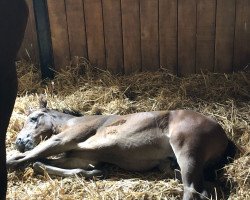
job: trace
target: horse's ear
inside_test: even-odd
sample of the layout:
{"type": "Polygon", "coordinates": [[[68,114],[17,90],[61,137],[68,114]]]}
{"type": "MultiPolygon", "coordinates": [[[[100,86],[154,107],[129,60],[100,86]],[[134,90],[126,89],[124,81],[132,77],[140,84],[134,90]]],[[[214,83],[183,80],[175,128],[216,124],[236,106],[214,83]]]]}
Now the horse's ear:
{"type": "Polygon", "coordinates": [[[29,115],[35,110],[30,107],[26,107],[25,111],[25,115],[29,116],[29,115]]]}
{"type": "Polygon", "coordinates": [[[39,106],[42,110],[42,108],[46,108],[47,106],[47,100],[45,95],[40,95],[39,100],[39,106]]]}

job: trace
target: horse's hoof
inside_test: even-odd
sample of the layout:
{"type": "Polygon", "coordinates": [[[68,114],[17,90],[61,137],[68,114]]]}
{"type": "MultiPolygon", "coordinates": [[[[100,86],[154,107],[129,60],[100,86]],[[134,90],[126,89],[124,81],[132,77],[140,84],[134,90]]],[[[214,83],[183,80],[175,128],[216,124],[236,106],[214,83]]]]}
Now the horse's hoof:
{"type": "Polygon", "coordinates": [[[44,172],[46,168],[44,164],[40,162],[36,162],[33,164],[33,168],[34,172],[41,174],[44,173],[44,172]]]}

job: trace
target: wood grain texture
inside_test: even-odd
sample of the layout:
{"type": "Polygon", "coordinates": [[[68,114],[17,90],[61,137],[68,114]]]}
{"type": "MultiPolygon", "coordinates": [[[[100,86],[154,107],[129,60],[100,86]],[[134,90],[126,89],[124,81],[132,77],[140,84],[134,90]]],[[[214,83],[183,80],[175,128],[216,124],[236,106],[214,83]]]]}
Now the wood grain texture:
{"type": "Polygon", "coordinates": [[[190,74],[195,73],[196,55],[196,0],[179,0],[178,3],[179,3],[178,8],[178,74],[181,76],[189,75],[190,74]]]}
{"type": "Polygon", "coordinates": [[[199,73],[202,71],[205,72],[209,71],[212,72],[214,68],[214,58],[215,36],[215,24],[216,0],[198,0],[197,3],[197,32],[196,53],[196,72],[199,73]]]}
{"type": "Polygon", "coordinates": [[[33,1],[31,0],[26,0],[29,10],[29,16],[25,33],[24,39],[20,48],[17,58],[20,59],[30,60],[37,64],[39,64],[39,54],[37,37],[35,19],[33,7],[33,1]]]}
{"type": "Polygon", "coordinates": [[[169,70],[172,74],[177,74],[177,21],[177,7],[178,5],[176,0],[159,0],[159,34],[160,56],[160,66],[169,70]]]}
{"type": "Polygon", "coordinates": [[[47,1],[49,16],[51,32],[53,50],[55,67],[56,70],[63,68],[69,64],[70,60],[70,54],[68,37],[67,22],[66,14],[65,9],[65,5],[64,1],[60,0],[51,0],[47,1]]]}
{"type": "Polygon", "coordinates": [[[159,15],[158,10],[158,0],[144,0],[140,2],[140,8],[141,30],[141,42],[142,64],[142,70],[145,71],[157,71],[159,68],[159,43],[158,30],[159,32],[158,25],[159,21],[158,20],[159,15]]]}
{"type": "Polygon", "coordinates": [[[138,72],[141,71],[141,47],[140,26],[140,0],[123,0],[121,1],[122,13],[122,24],[123,38],[124,66],[124,70],[125,74],[130,74],[134,72],[138,72]]]}
{"type": "Polygon", "coordinates": [[[85,23],[83,8],[83,4],[82,0],[65,0],[66,6],[67,19],[68,29],[69,43],[71,59],[72,59],[76,56],[83,57],[87,58],[87,44],[86,40],[85,23]]]}
{"type": "Polygon", "coordinates": [[[103,3],[103,13],[104,27],[105,39],[106,57],[107,69],[110,71],[114,74],[122,74],[123,72],[123,45],[121,17],[121,2],[117,0],[104,0],[103,3]]]}
{"type": "Polygon", "coordinates": [[[85,15],[86,31],[87,38],[88,56],[91,63],[93,65],[102,69],[106,69],[105,48],[104,34],[103,25],[102,3],[102,1],[100,0],[84,0],[84,11],[85,15]]]}
{"type": "Polygon", "coordinates": [[[247,65],[249,70],[250,66],[250,1],[248,0],[238,0],[236,6],[236,22],[235,29],[234,50],[234,70],[236,71],[241,70],[247,67],[247,65]]]}
{"type": "Polygon", "coordinates": [[[232,72],[233,68],[233,62],[234,46],[234,42],[235,20],[235,0],[221,0],[217,2],[216,27],[216,31],[215,52],[215,66],[214,71],[217,72],[226,72],[224,73],[232,72]]]}
{"type": "Polygon", "coordinates": [[[54,76],[54,62],[52,46],[51,35],[49,20],[47,4],[47,0],[42,0],[38,1],[33,1],[33,6],[35,17],[36,24],[37,38],[39,50],[39,59],[40,63],[41,75],[42,79],[51,78],[55,77],[54,76]]]}
{"type": "MultiPolygon", "coordinates": [[[[226,73],[246,68],[250,62],[250,0],[244,0],[166,0],[45,0],[48,4],[49,15],[55,65],[57,70],[67,65],[73,56],[82,56],[88,58],[93,65],[102,69],[107,69],[116,74],[129,74],[140,71],[158,71],[160,66],[175,74],[186,75],[202,71],[212,71],[226,73]]],[[[26,59],[39,60],[38,43],[32,0],[27,0],[31,12],[24,41],[18,56],[26,59]]],[[[41,44],[46,44],[43,38],[41,44]]],[[[53,53],[47,53],[51,58],[53,53]]],[[[39,30],[43,32],[42,25],[39,30]]]]}

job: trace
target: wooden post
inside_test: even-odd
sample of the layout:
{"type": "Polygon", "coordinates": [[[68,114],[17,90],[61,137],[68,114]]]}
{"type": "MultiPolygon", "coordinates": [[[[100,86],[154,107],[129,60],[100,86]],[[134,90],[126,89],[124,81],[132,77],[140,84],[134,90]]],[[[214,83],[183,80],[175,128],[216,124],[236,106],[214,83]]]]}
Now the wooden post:
{"type": "Polygon", "coordinates": [[[47,2],[46,0],[42,0],[36,1],[38,0],[33,0],[34,11],[35,15],[38,42],[40,59],[40,65],[41,69],[42,79],[51,78],[53,78],[54,74],[52,68],[53,70],[54,66],[52,48],[51,38],[49,21],[48,16],[47,2]]]}

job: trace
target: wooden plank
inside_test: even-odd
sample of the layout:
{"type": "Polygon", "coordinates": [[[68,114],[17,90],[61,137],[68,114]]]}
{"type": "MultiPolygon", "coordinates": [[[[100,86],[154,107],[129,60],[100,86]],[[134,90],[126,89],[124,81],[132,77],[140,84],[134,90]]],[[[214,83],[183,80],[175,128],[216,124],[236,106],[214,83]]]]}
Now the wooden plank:
{"type": "Polygon", "coordinates": [[[18,58],[21,58],[27,60],[33,60],[31,61],[37,64],[39,63],[39,58],[38,43],[37,39],[36,26],[34,13],[33,6],[33,1],[31,0],[26,0],[27,4],[29,8],[29,16],[25,33],[25,36],[18,54],[18,58]]]}
{"type": "Polygon", "coordinates": [[[121,1],[113,0],[104,0],[103,3],[103,14],[104,24],[105,40],[106,54],[106,58],[107,66],[108,70],[115,74],[122,74],[123,72],[123,47],[122,34],[121,13],[121,1]]]}
{"type": "Polygon", "coordinates": [[[54,78],[54,73],[52,69],[54,68],[53,56],[52,47],[52,43],[51,38],[49,21],[48,14],[47,1],[45,0],[36,1],[34,0],[33,2],[35,17],[36,23],[37,35],[39,50],[40,64],[42,79],[50,78],[54,78]]]}
{"type": "Polygon", "coordinates": [[[86,41],[85,22],[84,15],[83,4],[82,0],[65,0],[67,17],[68,31],[69,39],[69,43],[71,59],[73,59],[75,56],[88,58],[87,57],[87,45],[86,41]]]}
{"type": "Polygon", "coordinates": [[[178,74],[182,76],[187,75],[194,73],[195,73],[196,53],[196,0],[188,0],[190,1],[183,0],[179,0],[178,3],[179,3],[178,10],[178,74]]]}
{"type": "MultiPolygon", "coordinates": [[[[29,43],[32,43],[32,39],[30,37],[30,33],[31,33],[30,29],[31,24],[30,23],[31,13],[29,13],[28,19],[25,31],[23,40],[17,55],[17,58],[16,59],[18,60],[22,59],[26,60],[30,60],[30,56],[27,54],[27,50],[29,47],[29,43]]],[[[33,6],[31,2],[27,0],[26,2],[29,8],[29,11],[31,6],[33,6]]]]}
{"type": "Polygon", "coordinates": [[[50,24],[53,50],[54,57],[55,69],[58,70],[64,67],[69,64],[70,60],[70,54],[68,36],[67,25],[67,21],[65,9],[65,3],[63,0],[57,1],[59,0],[47,0],[49,15],[50,24]]]}
{"type": "Polygon", "coordinates": [[[215,66],[214,71],[217,72],[221,72],[225,73],[232,72],[233,66],[234,37],[235,21],[235,0],[221,0],[217,2],[216,27],[216,31],[215,52],[215,66]]]}
{"type": "Polygon", "coordinates": [[[159,50],[158,23],[159,23],[158,19],[159,15],[158,10],[158,0],[144,0],[140,2],[140,8],[141,30],[141,42],[142,64],[142,70],[147,71],[155,71],[160,68],[159,67],[159,50]]]}
{"type": "Polygon", "coordinates": [[[160,56],[160,66],[169,70],[172,74],[177,74],[177,5],[178,7],[177,2],[176,0],[159,0],[159,34],[160,56]]]}
{"type": "Polygon", "coordinates": [[[248,0],[238,0],[236,6],[236,22],[235,29],[234,50],[234,69],[235,71],[244,69],[246,66],[250,67],[250,1],[248,0]]]}
{"type": "Polygon", "coordinates": [[[102,5],[102,1],[98,0],[84,0],[84,5],[85,19],[86,27],[87,41],[88,53],[89,59],[92,64],[93,65],[102,69],[106,69],[105,49],[104,34],[103,26],[102,5]]]}
{"type": "Polygon", "coordinates": [[[205,71],[209,71],[212,72],[214,68],[214,61],[215,29],[215,20],[216,4],[216,0],[198,0],[197,3],[197,32],[196,53],[196,72],[199,73],[202,71],[207,72],[205,71]]]}
{"type": "Polygon", "coordinates": [[[138,72],[141,71],[141,46],[140,25],[140,0],[123,0],[121,1],[122,13],[122,24],[123,38],[124,66],[124,70],[125,74],[130,74],[134,72],[138,72]]]}

